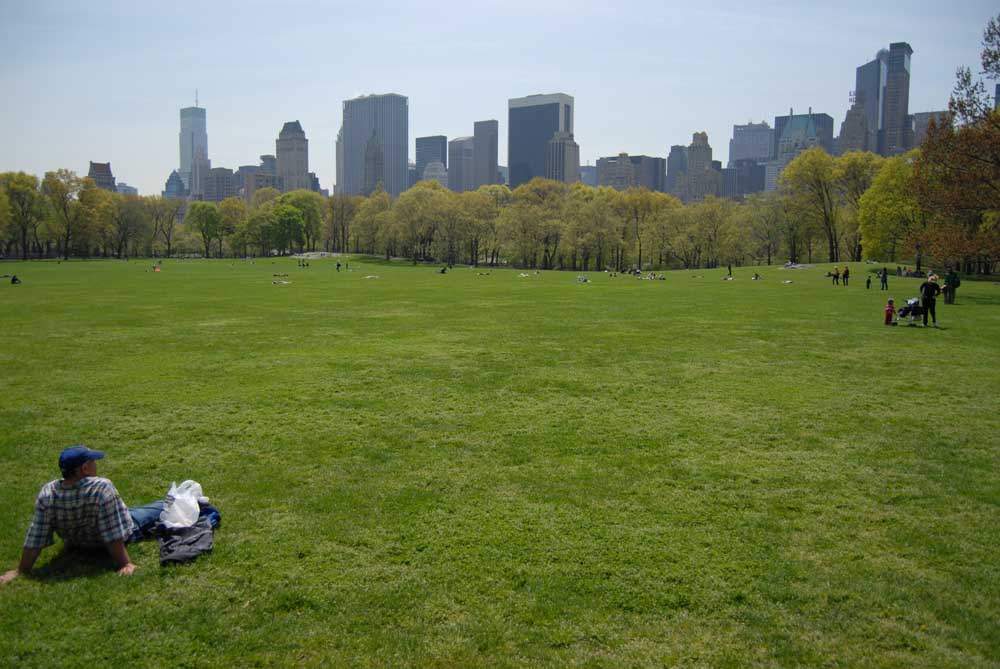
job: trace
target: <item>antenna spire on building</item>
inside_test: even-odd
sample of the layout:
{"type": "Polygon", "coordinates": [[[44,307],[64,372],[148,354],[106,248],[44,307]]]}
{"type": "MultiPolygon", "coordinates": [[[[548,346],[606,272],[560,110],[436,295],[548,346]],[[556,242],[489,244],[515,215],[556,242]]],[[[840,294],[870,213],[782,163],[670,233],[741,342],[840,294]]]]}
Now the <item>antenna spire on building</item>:
{"type": "Polygon", "coordinates": [[[198,107],[198,89],[196,89],[195,96],[195,107],[198,107]]]}

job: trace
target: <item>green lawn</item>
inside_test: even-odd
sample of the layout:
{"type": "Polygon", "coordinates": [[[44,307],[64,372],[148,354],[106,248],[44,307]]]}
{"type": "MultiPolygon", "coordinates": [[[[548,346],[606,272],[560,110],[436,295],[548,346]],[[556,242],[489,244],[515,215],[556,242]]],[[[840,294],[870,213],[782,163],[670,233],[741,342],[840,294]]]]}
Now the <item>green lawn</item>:
{"type": "MultiPolygon", "coordinates": [[[[353,259],[348,273],[321,259],[301,270],[292,259],[255,261],[168,261],[157,275],[147,262],[0,263],[25,283],[0,285],[0,559],[4,570],[15,566],[38,488],[58,475],[56,459],[62,447],[82,442],[109,453],[99,466],[131,505],[162,496],[172,480],[197,479],[224,515],[214,553],[184,567],[160,568],[155,542],[130,548],[139,568],[132,579],[117,578],[105,560],[75,561],[57,545],[43,552],[38,576],[0,588],[0,664],[7,666],[362,666],[999,667],[1000,650],[1000,285],[963,281],[956,306],[938,304],[939,330],[881,325],[886,293],[865,289],[863,264],[847,288],[830,286],[825,263],[802,271],[737,269],[735,282],[720,281],[725,271],[668,272],[665,282],[592,274],[593,283],[577,284],[572,273],[456,269],[443,276],[431,268],[353,259]],[[272,285],[275,273],[288,273],[289,285],[272,285]]],[[[919,280],[890,278],[890,297],[914,296],[919,280]]]]}

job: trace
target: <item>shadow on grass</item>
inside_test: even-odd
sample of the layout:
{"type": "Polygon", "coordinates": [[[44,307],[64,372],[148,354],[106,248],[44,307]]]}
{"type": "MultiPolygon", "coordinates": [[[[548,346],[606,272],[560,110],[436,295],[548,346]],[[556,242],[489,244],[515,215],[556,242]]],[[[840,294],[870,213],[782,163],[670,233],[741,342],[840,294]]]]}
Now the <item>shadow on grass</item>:
{"type": "Polygon", "coordinates": [[[115,570],[113,561],[107,550],[101,547],[97,548],[87,548],[71,547],[63,545],[52,559],[42,566],[32,570],[32,578],[44,582],[57,582],[80,578],[91,578],[104,575],[115,570]]]}

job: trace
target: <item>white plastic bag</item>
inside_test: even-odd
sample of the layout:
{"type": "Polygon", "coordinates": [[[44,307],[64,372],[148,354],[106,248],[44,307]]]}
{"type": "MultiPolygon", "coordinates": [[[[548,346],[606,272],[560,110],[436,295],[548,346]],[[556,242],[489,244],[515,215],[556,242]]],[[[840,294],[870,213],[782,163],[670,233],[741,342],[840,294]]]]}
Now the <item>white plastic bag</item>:
{"type": "Polygon", "coordinates": [[[197,481],[187,480],[178,485],[173,482],[166,496],[166,505],[160,516],[161,523],[166,527],[172,529],[190,527],[196,523],[200,513],[199,500],[208,503],[208,498],[203,497],[201,485],[197,481]]]}

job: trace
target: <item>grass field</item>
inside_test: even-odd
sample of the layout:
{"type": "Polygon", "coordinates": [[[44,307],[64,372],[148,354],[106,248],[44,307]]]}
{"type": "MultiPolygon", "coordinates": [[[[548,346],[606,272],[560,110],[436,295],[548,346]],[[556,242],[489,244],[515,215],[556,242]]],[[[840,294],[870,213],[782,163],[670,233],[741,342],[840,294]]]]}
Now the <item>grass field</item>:
{"type": "MultiPolygon", "coordinates": [[[[955,306],[938,304],[939,330],[881,325],[886,293],[864,288],[864,266],[855,264],[851,287],[830,287],[825,265],[796,271],[738,269],[731,283],[719,271],[669,272],[664,282],[592,274],[593,283],[576,284],[575,274],[457,269],[442,276],[430,268],[352,259],[349,273],[317,259],[308,270],[280,261],[165,261],[163,273],[149,273],[150,262],[5,263],[0,270],[21,276],[23,285],[0,284],[0,568],[15,567],[38,488],[57,475],[56,458],[62,447],[79,442],[108,452],[98,468],[133,506],[162,496],[172,480],[197,479],[224,515],[212,554],[184,567],[160,568],[155,542],[131,547],[137,575],[119,579],[102,559],[76,560],[58,545],[43,552],[37,575],[0,588],[0,664],[7,666],[358,666],[999,667],[1000,645],[1000,285],[964,281],[955,306]],[[289,273],[288,285],[272,285],[276,273],[289,273]]],[[[890,297],[914,296],[919,280],[890,278],[890,297]]]]}

